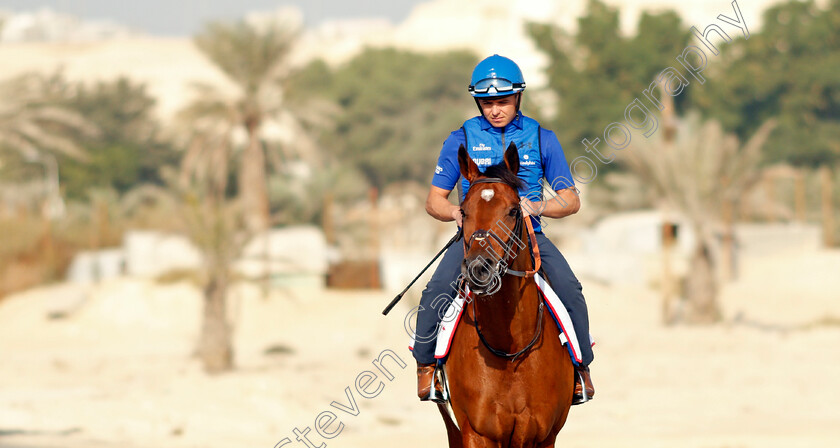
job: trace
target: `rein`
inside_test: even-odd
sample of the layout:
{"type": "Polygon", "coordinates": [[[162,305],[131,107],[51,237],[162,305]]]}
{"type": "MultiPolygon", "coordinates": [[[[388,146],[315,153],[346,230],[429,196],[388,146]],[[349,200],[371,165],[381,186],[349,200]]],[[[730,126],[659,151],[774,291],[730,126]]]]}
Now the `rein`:
{"type": "MultiPolygon", "coordinates": [[[[520,205],[516,207],[516,220],[512,234],[507,244],[495,233],[484,230],[479,230],[473,233],[468,241],[464,237],[464,254],[468,253],[472,241],[482,241],[489,236],[497,241],[504,249],[505,258],[497,263],[497,268],[503,265],[503,270],[498,273],[500,277],[509,274],[524,278],[532,277],[539,271],[541,264],[541,259],[538,246],[530,217],[524,219],[520,205]],[[514,238],[518,238],[522,230],[523,220],[527,229],[530,242],[530,250],[534,260],[534,266],[532,270],[521,271],[509,269],[506,260],[514,243],[514,238]]],[[[539,301],[537,321],[534,336],[528,345],[514,353],[508,353],[491,346],[484,336],[480,329],[475,301],[473,300],[473,312],[476,331],[483,345],[492,353],[497,356],[510,359],[513,363],[517,358],[531,349],[539,339],[542,332],[544,307],[542,300],[539,301]]],[[[474,181],[469,187],[482,183],[505,183],[501,178],[482,178],[474,181]]]]}
{"type": "Polygon", "coordinates": [[[541,258],[538,245],[536,241],[535,233],[533,229],[533,225],[530,218],[524,220],[528,231],[530,243],[530,247],[534,260],[534,268],[531,270],[523,271],[519,271],[506,268],[506,273],[521,277],[533,277],[538,272],[541,267],[541,258]]]}
{"type": "Polygon", "coordinates": [[[473,300],[473,312],[476,325],[475,324],[476,331],[481,341],[490,352],[497,356],[505,358],[510,358],[513,363],[516,359],[516,358],[528,351],[535,345],[541,335],[543,324],[543,315],[544,305],[542,301],[540,301],[538,309],[537,323],[534,336],[529,344],[515,353],[509,353],[493,348],[484,337],[479,327],[476,306],[475,304],[476,300],[473,300]]]}

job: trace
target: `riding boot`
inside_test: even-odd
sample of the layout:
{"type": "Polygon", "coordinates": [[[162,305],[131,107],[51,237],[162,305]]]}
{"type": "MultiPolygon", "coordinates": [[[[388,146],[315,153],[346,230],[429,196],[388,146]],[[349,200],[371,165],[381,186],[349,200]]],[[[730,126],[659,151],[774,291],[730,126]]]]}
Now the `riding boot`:
{"type": "Polygon", "coordinates": [[[584,403],[590,400],[594,397],[594,386],[592,382],[589,367],[583,365],[575,366],[575,386],[572,405],[575,405],[584,403]]]}
{"type": "Polygon", "coordinates": [[[421,401],[428,401],[432,398],[431,393],[432,381],[434,381],[435,389],[437,392],[436,397],[441,397],[443,392],[443,388],[440,382],[435,377],[435,369],[436,363],[424,364],[417,362],[418,388],[418,396],[421,401]]]}

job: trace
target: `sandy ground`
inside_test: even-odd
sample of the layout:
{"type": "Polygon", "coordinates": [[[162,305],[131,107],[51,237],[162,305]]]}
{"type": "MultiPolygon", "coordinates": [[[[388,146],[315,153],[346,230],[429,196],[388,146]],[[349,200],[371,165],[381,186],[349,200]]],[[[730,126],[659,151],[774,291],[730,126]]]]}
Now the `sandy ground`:
{"type": "MultiPolygon", "coordinates": [[[[354,416],[337,411],[345,428],[329,441],[312,432],[308,435],[316,447],[416,447],[445,446],[444,429],[435,407],[416,400],[413,366],[402,321],[410,305],[401,303],[387,318],[379,313],[392,295],[382,292],[276,291],[264,299],[253,285],[237,287],[232,306],[236,321],[237,371],[208,377],[191,355],[197,333],[200,300],[196,289],[185,283],[162,285],[138,279],[120,279],[89,288],[65,284],[36,289],[0,302],[0,448],[54,448],[274,447],[280,440],[308,427],[335,401],[348,404],[345,388],[352,388],[359,412],[354,416]],[[354,382],[360,371],[378,371],[371,362],[386,350],[393,350],[408,366],[402,369],[390,359],[382,364],[395,376],[376,398],[366,399],[355,393],[354,382]],[[267,347],[287,346],[292,353],[265,354],[267,347]],[[49,319],[57,310],[71,311],[67,318],[49,319]]],[[[661,327],[658,294],[642,288],[606,287],[583,279],[597,343],[593,373],[597,391],[596,400],[573,409],[557,445],[565,447],[840,447],[840,251],[814,251],[746,258],[741,278],[725,287],[722,298],[728,322],[711,327],[661,327]]]]}

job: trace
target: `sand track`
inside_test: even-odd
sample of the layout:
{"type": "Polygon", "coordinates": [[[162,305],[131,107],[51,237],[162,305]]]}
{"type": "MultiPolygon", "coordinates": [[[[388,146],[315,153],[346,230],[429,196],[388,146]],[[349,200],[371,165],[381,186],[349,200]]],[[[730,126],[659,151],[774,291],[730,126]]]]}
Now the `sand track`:
{"type": "MultiPolygon", "coordinates": [[[[413,366],[401,320],[410,307],[401,303],[387,319],[379,314],[392,295],[378,292],[278,291],[265,300],[254,286],[242,285],[233,293],[238,370],[230,374],[207,377],[191,355],[197,331],[200,300],[197,290],[188,284],[157,285],[140,279],[120,279],[87,289],[65,284],[25,292],[0,302],[0,447],[89,448],[130,447],[272,447],[296,428],[313,427],[315,418],[334,401],[346,402],[345,391],[384,349],[393,349],[409,366],[404,369],[394,368],[395,377],[375,399],[357,397],[358,416],[338,413],[345,428],[327,447],[412,447],[445,446],[444,429],[434,408],[415,399],[413,366]],[[49,320],[48,314],[68,307],[75,310],[65,319],[49,320]],[[292,349],[293,353],[265,355],[268,347],[292,349]]],[[[664,328],[658,324],[658,294],[642,288],[608,288],[583,280],[597,342],[593,373],[598,395],[594,402],[574,408],[560,437],[564,447],[840,447],[840,328],[829,317],[840,317],[840,253],[821,251],[749,260],[741,279],[726,286],[722,298],[730,322],[711,327],[664,328]],[[730,321],[740,313],[741,324],[730,321]]],[[[310,438],[316,445],[326,440],[311,431],[310,438]]]]}

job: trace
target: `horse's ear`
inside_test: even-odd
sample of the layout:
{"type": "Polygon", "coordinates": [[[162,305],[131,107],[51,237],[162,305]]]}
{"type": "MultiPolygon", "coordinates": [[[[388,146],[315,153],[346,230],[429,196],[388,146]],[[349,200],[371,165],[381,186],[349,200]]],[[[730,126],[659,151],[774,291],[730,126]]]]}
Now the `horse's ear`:
{"type": "Polygon", "coordinates": [[[518,174],[520,164],[518,150],[514,142],[511,142],[505,153],[504,157],[505,163],[509,170],[513,172],[514,174],[518,174]]]}
{"type": "Polygon", "coordinates": [[[463,144],[461,144],[458,153],[458,158],[461,175],[471,183],[479,174],[479,170],[477,164],[472,160],[463,144]]]}

